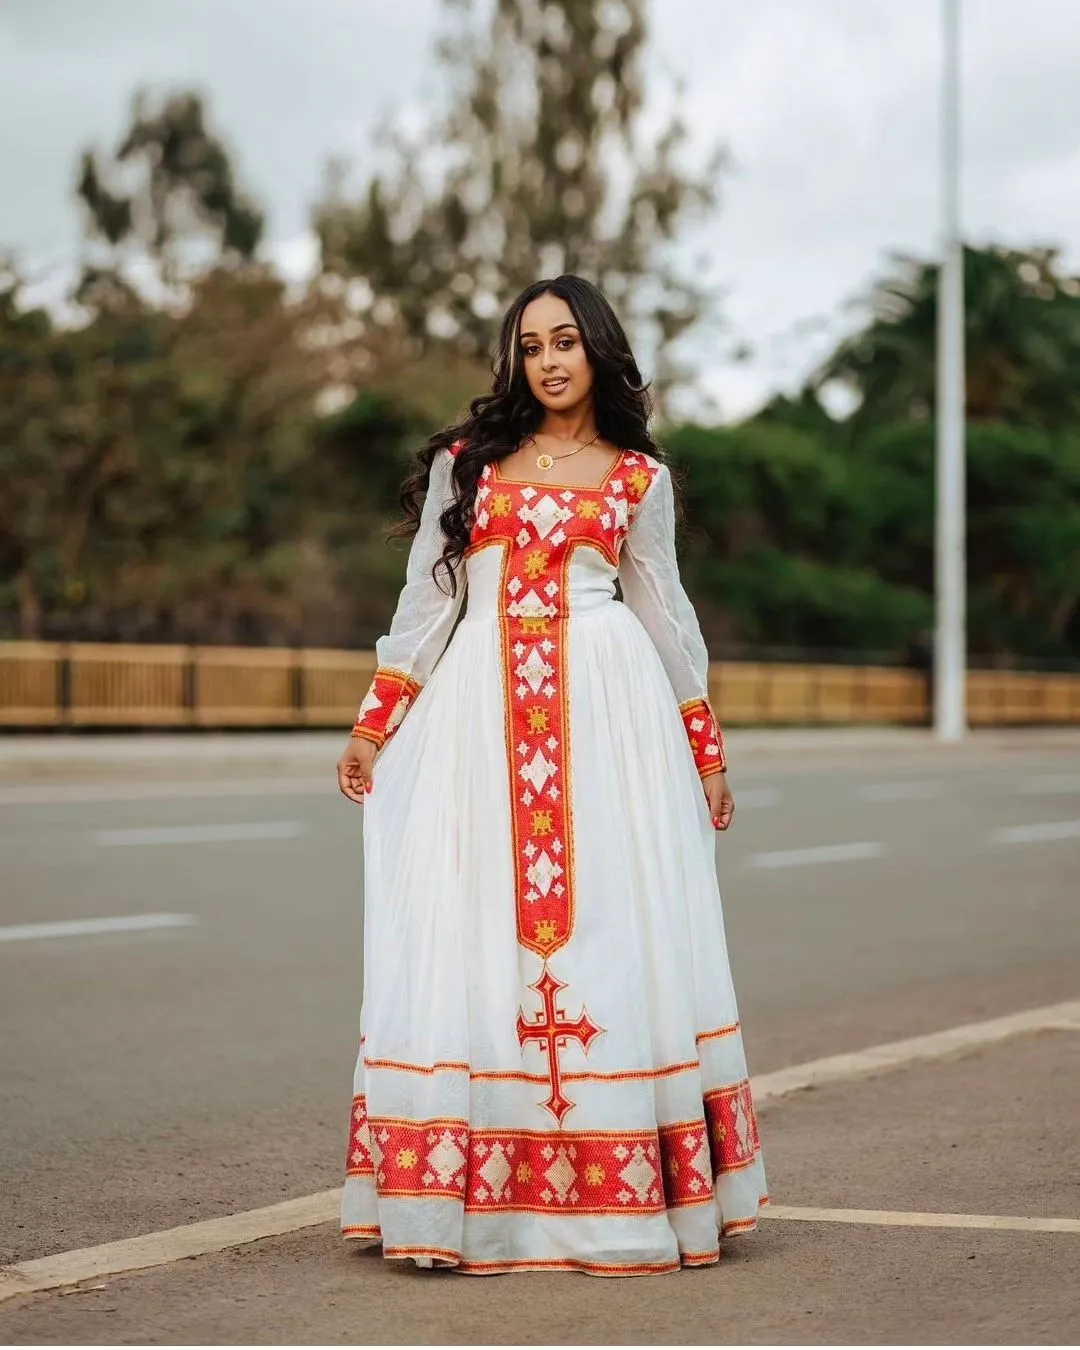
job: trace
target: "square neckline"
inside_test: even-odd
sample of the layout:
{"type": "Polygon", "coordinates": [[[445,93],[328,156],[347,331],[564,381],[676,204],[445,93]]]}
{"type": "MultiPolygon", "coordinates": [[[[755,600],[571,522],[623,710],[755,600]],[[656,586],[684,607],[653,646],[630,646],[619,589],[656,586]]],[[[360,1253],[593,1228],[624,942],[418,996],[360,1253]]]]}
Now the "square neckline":
{"type": "Polygon", "coordinates": [[[498,461],[492,461],[493,478],[505,485],[530,487],[536,490],[552,489],[576,492],[601,492],[605,490],[616,472],[622,463],[627,452],[621,449],[616,452],[615,458],[599,484],[595,485],[577,485],[553,482],[549,480],[544,482],[538,482],[505,477],[500,470],[498,461]]]}

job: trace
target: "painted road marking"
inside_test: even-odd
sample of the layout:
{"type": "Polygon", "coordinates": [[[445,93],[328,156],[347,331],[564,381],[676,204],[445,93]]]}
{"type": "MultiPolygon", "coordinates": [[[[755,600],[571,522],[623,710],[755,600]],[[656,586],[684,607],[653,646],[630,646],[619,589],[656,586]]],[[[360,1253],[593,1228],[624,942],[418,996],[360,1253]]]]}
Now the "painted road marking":
{"type": "Polygon", "coordinates": [[[173,929],[194,926],[197,922],[196,916],[185,914],[158,913],[154,914],[119,916],[93,919],[47,922],[0,927],[0,943],[145,931],[173,929]]]}
{"type": "Polygon", "coordinates": [[[1080,820],[1049,822],[998,828],[992,836],[995,843],[1006,844],[1017,844],[1056,841],[1073,838],[1080,838],[1080,820]]]}
{"type": "Polygon", "coordinates": [[[1041,1218],[1011,1216],[845,1209],[826,1209],[769,1205],[760,1213],[763,1219],[779,1220],[955,1229],[977,1229],[1080,1234],[1080,1219],[1051,1217],[1041,1218]]]}
{"type": "Polygon", "coordinates": [[[333,772],[316,777],[278,778],[271,775],[257,779],[155,782],[114,784],[70,784],[40,785],[0,788],[0,806],[21,806],[87,804],[156,800],[206,799],[234,797],[297,796],[339,792],[333,772]]]}
{"type": "Polygon", "coordinates": [[[944,785],[938,781],[926,780],[897,780],[862,785],[856,788],[856,796],[869,802],[882,802],[934,798],[940,797],[944,785]]]}
{"type": "Polygon", "coordinates": [[[752,854],[745,860],[748,866],[761,869],[769,869],[881,858],[885,852],[884,845],[876,842],[858,842],[846,844],[825,845],[798,849],[761,852],[752,854]]]}
{"type": "MultiPolygon", "coordinates": [[[[78,1284],[93,1278],[156,1266],[339,1220],[341,1191],[337,1188],[262,1208],[0,1268],[0,1302],[17,1295],[78,1284]]],[[[1080,1030],[1080,1000],[1030,1010],[1001,1018],[821,1060],[754,1078],[751,1087],[758,1103],[806,1088],[890,1070],[923,1059],[939,1058],[1027,1032],[1052,1029],[1080,1030]]],[[[842,1211],[771,1206],[762,1211],[764,1216],[813,1219],[826,1215],[892,1215],[890,1211],[842,1211]]],[[[1039,1223],[1054,1226],[1044,1231],[1064,1231],[1058,1226],[1071,1220],[1002,1220],[995,1226],[1008,1227],[1012,1223],[1039,1223]]],[[[876,1222],[867,1217],[849,1222],[876,1222]]],[[[994,1216],[967,1216],[988,1219],[994,1216]]]]}
{"type": "Polygon", "coordinates": [[[304,833],[305,826],[299,821],[271,821],[228,824],[124,828],[99,831],[94,838],[102,846],[131,846],[253,842],[288,839],[294,838],[304,833]]]}
{"type": "Polygon", "coordinates": [[[332,1221],[338,1217],[341,1193],[337,1188],[262,1208],[17,1264],[0,1268],[0,1301],[21,1294],[63,1287],[97,1277],[159,1266],[332,1221]]]}
{"type": "Polygon", "coordinates": [[[1021,790],[1024,794],[1031,795],[1080,793],[1080,774],[1045,774],[1030,777],[1024,780],[1021,790]]]}
{"type": "Polygon", "coordinates": [[[755,1103],[760,1104],[803,1090],[871,1076],[901,1068],[917,1062],[939,1059],[972,1051],[1017,1035],[1048,1030],[1080,1030],[1080,999],[1024,1011],[996,1019],[958,1026],[947,1030],[884,1044],[859,1051],[820,1059],[753,1078],[752,1086],[755,1103]]]}

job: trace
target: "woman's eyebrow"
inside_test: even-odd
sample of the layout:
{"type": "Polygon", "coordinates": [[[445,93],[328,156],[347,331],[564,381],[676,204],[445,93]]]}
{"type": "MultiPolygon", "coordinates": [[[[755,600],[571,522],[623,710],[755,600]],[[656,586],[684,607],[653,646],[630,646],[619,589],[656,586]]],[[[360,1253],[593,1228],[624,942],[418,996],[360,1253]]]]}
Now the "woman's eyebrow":
{"type": "MultiPolygon", "coordinates": [[[[571,322],[567,322],[555,326],[549,331],[553,334],[562,331],[572,329],[576,330],[577,325],[571,322]]],[[[520,339],[540,337],[538,333],[534,331],[520,333],[520,339]]]]}

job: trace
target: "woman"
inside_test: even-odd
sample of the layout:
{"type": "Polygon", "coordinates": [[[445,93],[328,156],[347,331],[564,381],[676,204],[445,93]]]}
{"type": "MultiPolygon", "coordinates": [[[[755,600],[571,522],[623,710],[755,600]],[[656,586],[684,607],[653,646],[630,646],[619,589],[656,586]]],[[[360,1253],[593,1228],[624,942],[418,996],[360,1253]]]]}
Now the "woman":
{"type": "Polygon", "coordinates": [[[342,1220],[346,1236],[382,1242],[385,1255],[476,1272],[564,1268],[611,1275],[662,1272],[718,1260],[718,1236],[753,1228],[766,1185],[726,951],[712,836],[733,818],[722,737],[707,700],[707,650],[676,570],[672,481],[647,430],[649,402],[624,332],[603,296],[580,277],[535,283],[512,304],[502,328],[493,387],[462,424],[433,437],[403,495],[414,536],[403,594],[338,772],[341,791],[365,807],[365,992],[342,1220]]]}

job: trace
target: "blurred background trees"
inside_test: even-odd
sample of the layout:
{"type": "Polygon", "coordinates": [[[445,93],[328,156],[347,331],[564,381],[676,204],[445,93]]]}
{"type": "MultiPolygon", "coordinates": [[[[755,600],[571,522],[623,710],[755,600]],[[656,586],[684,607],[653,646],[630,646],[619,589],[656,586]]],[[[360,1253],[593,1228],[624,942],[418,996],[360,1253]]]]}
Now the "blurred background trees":
{"type": "MultiPolygon", "coordinates": [[[[678,114],[644,132],[645,0],[500,0],[481,15],[463,0],[446,0],[453,35],[442,47],[435,81],[444,101],[429,125],[386,133],[378,173],[358,190],[339,167],[313,211],[321,267],[304,285],[288,285],[261,256],[265,219],[198,94],[140,97],[113,155],[85,153],[72,174],[86,233],[81,272],[63,312],[31,306],[14,263],[0,270],[0,616],[3,635],[367,646],[389,621],[404,567],[404,549],[385,546],[405,462],[434,427],[452,418],[486,382],[486,352],[505,301],[535,276],[576,269],[602,283],[628,321],[666,409],[660,432],[683,488],[683,570],[714,653],[838,652],[898,660],[932,618],[935,266],[901,257],[865,296],[862,321],[805,384],[738,425],[678,424],[667,395],[693,383],[692,357],[713,360],[716,302],[681,242],[687,221],[714,207],[721,155],[695,173],[684,166],[678,114]],[[827,412],[839,387],[852,410],[841,419],[827,412]]],[[[1080,354],[1080,285],[1051,250],[967,249],[971,649],[994,660],[1080,660],[1080,397],[1073,374],[1080,354]]]]}

